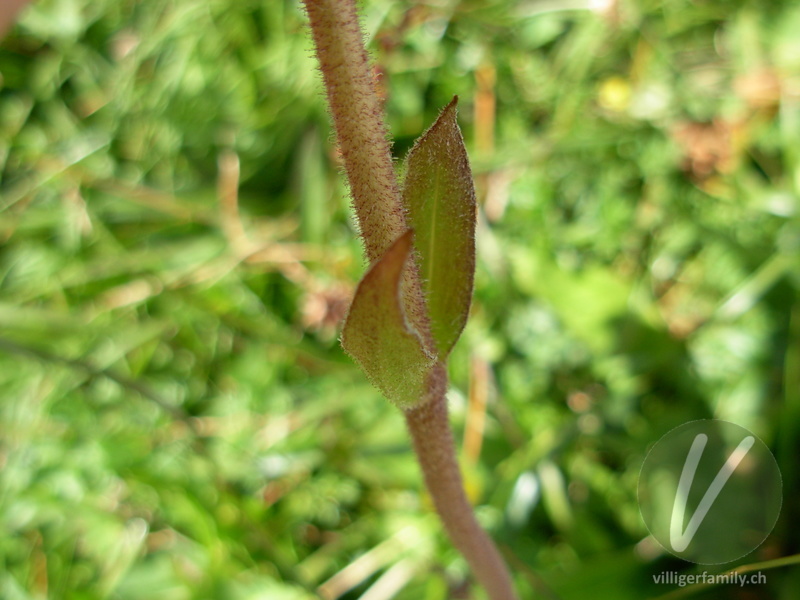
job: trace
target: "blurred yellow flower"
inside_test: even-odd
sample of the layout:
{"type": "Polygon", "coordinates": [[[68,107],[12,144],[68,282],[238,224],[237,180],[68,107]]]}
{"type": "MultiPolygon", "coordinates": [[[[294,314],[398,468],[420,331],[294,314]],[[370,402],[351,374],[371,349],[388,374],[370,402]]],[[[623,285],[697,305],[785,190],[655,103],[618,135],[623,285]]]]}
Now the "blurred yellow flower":
{"type": "Polygon", "coordinates": [[[626,110],[630,104],[631,94],[631,87],[629,81],[619,76],[613,76],[606,79],[600,84],[598,92],[598,101],[601,107],[605,109],[617,112],[622,112],[626,110]]]}

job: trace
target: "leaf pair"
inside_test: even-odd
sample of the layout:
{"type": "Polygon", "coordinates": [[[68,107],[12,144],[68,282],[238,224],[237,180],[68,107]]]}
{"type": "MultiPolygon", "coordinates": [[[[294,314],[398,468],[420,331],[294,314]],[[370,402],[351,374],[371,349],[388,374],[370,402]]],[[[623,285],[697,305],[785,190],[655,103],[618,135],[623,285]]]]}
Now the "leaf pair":
{"type": "Polygon", "coordinates": [[[360,365],[370,380],[393,402],[403,409],[409,409],[423,402],[431,385],[429,379],[437,362],[444,363],[465,326],[471,300],[475,266],[475,234],[476,208],[474,188],[466,150],[456,119],[457,96],[443,110],[436,121],[417,141],[407,157],[403,199],[409,228],[370,268],[358,286],[342,332],[342,346],[360,365]],[[408,312],[415,309],[409,286],[414,286],[413,263],[415,259],[425,299],[421,316],[408,312]]]}

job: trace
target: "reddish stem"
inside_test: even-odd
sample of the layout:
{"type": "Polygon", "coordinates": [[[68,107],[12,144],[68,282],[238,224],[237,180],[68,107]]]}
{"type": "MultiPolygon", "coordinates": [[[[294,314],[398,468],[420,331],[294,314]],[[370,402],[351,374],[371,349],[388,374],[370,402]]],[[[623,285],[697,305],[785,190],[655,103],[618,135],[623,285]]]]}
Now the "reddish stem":
{"type": "MultiPolygon", "coordinates": [[[[407,228],[387,138],[387,132],[357,17],[354,0],[304,0],[309,18],[339,145],[342,153],[367,256],[370,262],[376,261],[407,228]]],[[[427,385],[426,398],[419,407],[405,413],[408,425],[427,486],[442,521],[456,548],[462,552],[479,582],[485,587],[492,600],[516,600],[509,573],[494,544],[478,523],[464,492],[448,420],[445,396],[447,378],[444,366],[438,363],[431,372],[427,385]]],[[[430,350],[434,345],[416,263],[405,270],[403,302],[407,318],[430,350]]]]}
{"type": "Polygon", "coordinates": [[[473,509],[464,492],[463,484],[456,458],[454,443],[449,424],[446,400],[442,393],[421,406],[405,412],[408,428],[412,437],[414,448],[423,472],[425,483],[446,530],[454,546],[463,554],[477,579],[484,587],[492,600],[517,600],[510,574],[495,545],[476,520],[473,509]]]}
{"type": "Polygon", "coordinates": [[[380,257],[399,236],[407,230],[388,140],[388,133],[375,87],[376,83],[370,66],[353,0],[304,0],[311,28],[338,139],[368,260],[372,262],[380,257]]]}

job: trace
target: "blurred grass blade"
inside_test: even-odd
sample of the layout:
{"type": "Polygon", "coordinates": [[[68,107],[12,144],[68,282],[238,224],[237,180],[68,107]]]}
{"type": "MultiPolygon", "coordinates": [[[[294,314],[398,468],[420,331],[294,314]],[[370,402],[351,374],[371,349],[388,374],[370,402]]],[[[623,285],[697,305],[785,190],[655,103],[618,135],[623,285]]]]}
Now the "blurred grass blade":
{"type": "Polygon", "coordinates": [[[476,203],[472,177],[464,142],[456,120],[457,96],[441,112],[437,120],[417,141],[407,157],[403,199],[408,212],[409,224],[415,231],[415,247],[419,254],[419,266],[427,298],[432,330],[439,358],[444,360],[461,334],[467,319],[472,293],[475,264],[475,241],[476,203]]]}
{"type": "Polygon", "coordinates": [[[412,231],[408,229],[369,270],[359,284],[342,332],[342,346],[360,365],[372,383],[380,389],[388,399],[403,409],[411,408],[424,397],[426,379],[435,361],[435,357],[426,352],[418,335],[409,328],[402,310],[401,285],[402,275],[412,247],[412,231]]]}
{"type": "Polygon", "coordinates": [[[327,230],[331,223],[331,215],[328,208],[330,204],[327,192],[327,177],[319,132],[312,128],[303,136],[297,156],[297,166],[295,180],[297,196],[300,200],[302,240],[307,243],[318,244],[323,243],[327,230]]]}

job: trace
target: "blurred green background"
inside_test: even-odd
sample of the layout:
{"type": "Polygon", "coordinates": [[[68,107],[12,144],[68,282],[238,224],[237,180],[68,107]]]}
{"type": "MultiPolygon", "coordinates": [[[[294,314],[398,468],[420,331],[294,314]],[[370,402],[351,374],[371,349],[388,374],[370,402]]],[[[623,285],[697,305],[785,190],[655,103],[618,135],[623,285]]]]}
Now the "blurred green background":
{"type": "MultiPolygon", "coordinates": [[[[400,414],[373,389],[338,346],[336,329],[364,267],[303,14],[298,0],[42,0],[27,9],[0,51],[0,599],[409,599],[486,598],[445,538],[422,487],[400,414]]],[[[481,208],[476,286],[471,320],[451,359],[451,410],[470,496],[515,573],[523,599],[651,598],[678,588],[653,585],[653,574],[704,570],[666,555],[647,535],[636,501],[637,474],[648,448],[670,429],[693,418],[725,418],[751,429],[772,448],[784,476],[784,507],[774,534],[740,564],[798,554],[800,411],[800,3],[790,2],[629,0],[409,1],[367,0],[362,15],[399,159],[454,93],[460,95],[460,120],[473,165],[481,208]]],[[[791,566],[767,571],[767,585],[693,591],[697,598],[794,599],[800,588],[800,569],[791,566]]]]}

